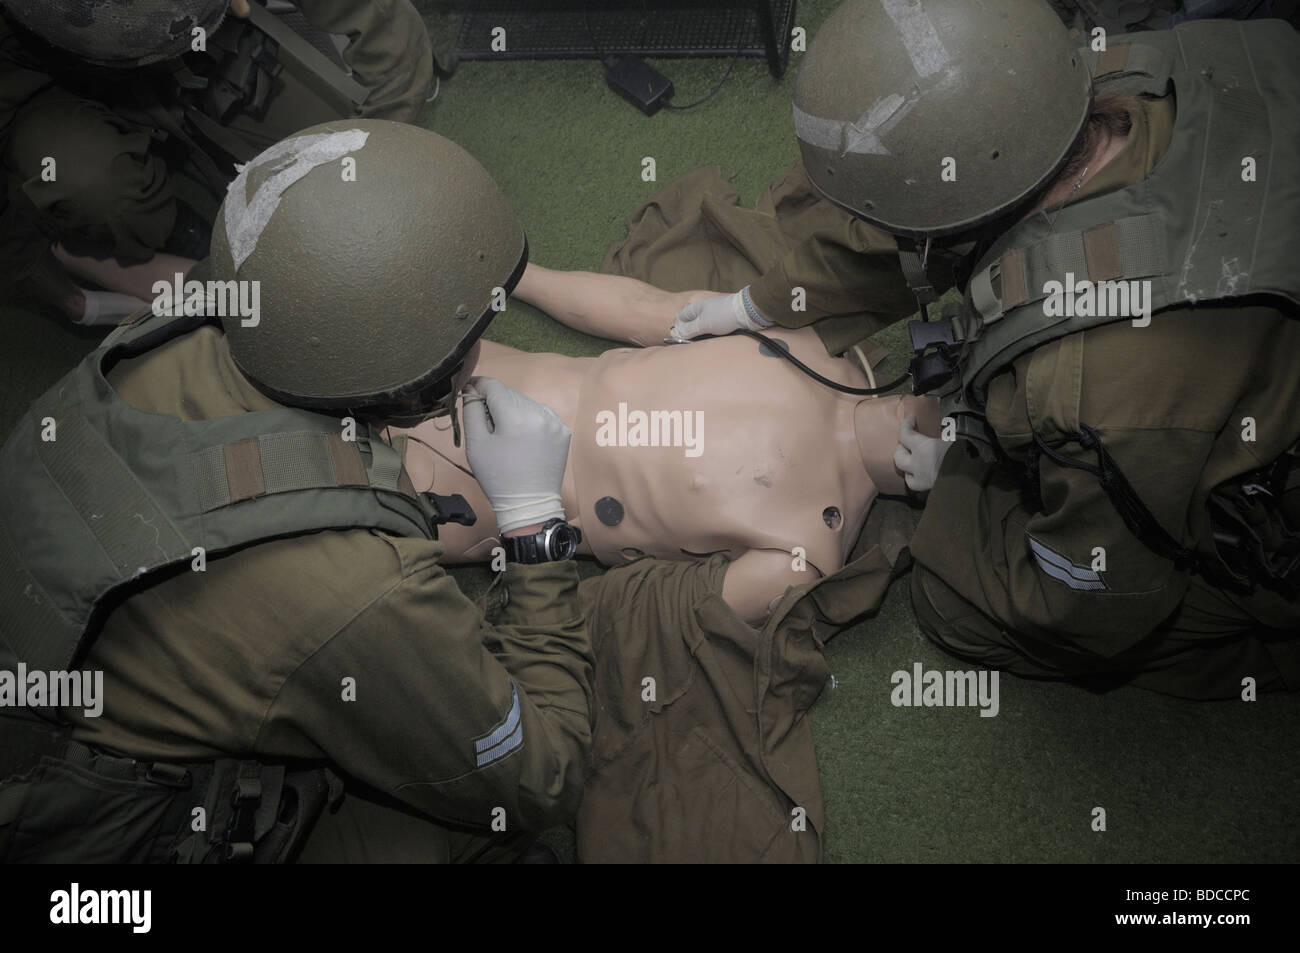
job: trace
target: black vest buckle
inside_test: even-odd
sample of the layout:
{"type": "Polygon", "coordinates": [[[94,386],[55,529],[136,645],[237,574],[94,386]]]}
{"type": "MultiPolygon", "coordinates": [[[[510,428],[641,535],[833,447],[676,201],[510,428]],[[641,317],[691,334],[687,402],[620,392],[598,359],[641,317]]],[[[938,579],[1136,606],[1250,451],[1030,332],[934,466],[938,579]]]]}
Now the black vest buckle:
{"type": "Polygon", "coordinates": [[[908,327],[910,340],[915,355],[909,365],[913,394],[925,394],[943,385],[952,379],[957,373],[958,346],[953,332],[952,315],[946,313],[934,322],[916,320],[910,321],[908,327]]]}
{"type": "Polygon", "coordinates": [[[461,494],[443,495],[425,492],[421,495],[431,504],[435,512],[433,522],[437,525],[452,523],[467,526],[472,526],[476,524],[477,516],[468,502],[461,494]]]}

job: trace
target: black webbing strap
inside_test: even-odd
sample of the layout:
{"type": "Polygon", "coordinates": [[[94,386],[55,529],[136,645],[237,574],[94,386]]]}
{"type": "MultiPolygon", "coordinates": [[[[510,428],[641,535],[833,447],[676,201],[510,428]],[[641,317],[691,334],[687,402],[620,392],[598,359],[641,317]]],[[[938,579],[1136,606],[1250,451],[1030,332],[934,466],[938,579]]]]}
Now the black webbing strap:
{"type": "MultiPolygon", "coordinates": [[[[225,862],[244,863],[251,862],[254,857],[255,822],[265,794],[270,793],[264,791],[261,767],[257,762],[241,762],[233,782],[230,801],[231,809],[224,833],[222,858],[225,862]]],[[[278,800],[278,789],[275,793],[278,800]]]]}
{"type": "Polygon", "coordinates": [[[51,724],[24,712],[22,717],[0,714],[0,862],[37,862],[48,859],[47,844],[23,843],[14,855],[12,835],[32,806],[39,806],[48,824],[50,804],[60,805],[72,834],[92,841],[106,837],[126,838],[120,845],[151,862],[188,863],[280,863],[293,860],[323,812],[343,794],[340,780],[326,768],[307,766],[292,767],[229,758],[193,763],[148,762],[107,755],[71,739],[67,724],[51,724]],[[102,784],[119,782],[133,789],[149,808],[87,822],[88,805],[94,805],[102,784]],[[148,844],[142,855],[136,848],[148,844]]]}
{"type": "Polygon", "coordinates": [[[938,300],[939,294],[926,270],[927,248],[923,245],[919,248],[914,244],[909,247],[905,242],[899,241],[898,258],[905,280],[922,308],[938,300]]]}
{"type": "MultiPolygon", "coordinates": [[[[1080,423],[1079,433],[1068,435],[1065,442],[1077,442],[1086,450],[1095,451],[1098,461],[1096,465],[1070,459],[1047,444],[1037,432],[1033,434],[1036,451],[1048,457],[1059,466],[1083,470],[1095,476],[1128,529],[1149,549],[1164,558],[1171,560],[1179,570],[1191,570],[1197,568],[1198,560],[1193,550],[1181,546],[1154,517],[1105,448],[1096,432],[1086,424],[1080,423]]],[[[1031,467],[1036,473],[1038,460],[1031,461],[1031,467]]]]}
{"type": "Polygon", "coordinates": [[[1276,589],[1292,600],[1300,596],[1300,442],[1284,452],[1272,463],[1215,488],[1207,500],[1217,549],[1228,570],[1247,580],[1250,587],[1257,583],[1276,589]]]}
{"type": "MultiPolygon", "coordinates": [[[[260,147],[245,140],[237,134],[210,117],[197,107],[191,107],[185,111],[186,117],[203,137],[239,162],[249,162],[262,151],[260,147]]],[[[234,170],[232,166],[232,173],[227,179],[234,179],[234,170]]]]}
{"type": "MultiPolygon", "coordinates": [[[[68,741],[68,727],[62,723],[40,716],[37,710],[16,709],[0,709],[0,782],[27,773],[45,756],[63,757],[68,741]]],[[[0,827],[12,820],[0,807],[0,827]]]]}
{"type": "Polygon", "coordinates": [[[250,7],[248,20],[278,45],[306,67],[314,78],[318,79],[324,86],[351,104],[358,111],[370,95],[370,90],[356,80],[276,16],[254,2],[250,7]]]}
{"type": "Polygon", "coordinates": [[[232,167],[228,175],[202,145],[197,142],[184,127],[183,118],[162,102],[142,82],[135,86],[139,106],[149,119],[161,130],[172,136],[189,149],[189,155],[199,173],[216,195],[224,196],[227,186],[236,173],[232,167]]]}

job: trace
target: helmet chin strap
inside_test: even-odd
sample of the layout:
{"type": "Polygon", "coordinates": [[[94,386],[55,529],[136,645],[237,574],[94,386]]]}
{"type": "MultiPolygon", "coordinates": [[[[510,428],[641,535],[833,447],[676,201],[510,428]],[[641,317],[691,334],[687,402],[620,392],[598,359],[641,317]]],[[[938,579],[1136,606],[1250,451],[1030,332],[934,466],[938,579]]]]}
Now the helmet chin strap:
{"type": "Polygon", "coordinates": [[[938,300],[938,294],[926,270],[932,243],[932,238],[926,238],[923,245],[919,245],[917,240],[907,240],[909,247],[904,248],[903,239],[899,239],[899,249],[898,253],[904,276],[918,303],[922,320],[929,321],[927,306],[938,300]]]}
{"type": "Polygon", "coordinates": [[[458,403],[459,391],[455,390],[452,394],[441,399],[429,413],[424,416],[422,420],[430,420],[445,415],[450,415],[453,433],[453,445],[458,448],[461,446],[461,429],[457,405],[458,403]]]}

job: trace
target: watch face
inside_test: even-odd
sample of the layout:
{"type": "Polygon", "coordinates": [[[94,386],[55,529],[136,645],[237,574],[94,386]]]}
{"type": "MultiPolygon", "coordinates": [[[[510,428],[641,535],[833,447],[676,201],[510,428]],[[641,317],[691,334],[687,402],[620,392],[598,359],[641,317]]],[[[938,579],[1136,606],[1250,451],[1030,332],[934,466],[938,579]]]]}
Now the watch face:
{"type": "Polygon", "coordinates": [[[575,529],[565,522],[553,528],[551,532],[547,548],[550,559],[571,559],[576,554],[578,539],[575,529]]]}

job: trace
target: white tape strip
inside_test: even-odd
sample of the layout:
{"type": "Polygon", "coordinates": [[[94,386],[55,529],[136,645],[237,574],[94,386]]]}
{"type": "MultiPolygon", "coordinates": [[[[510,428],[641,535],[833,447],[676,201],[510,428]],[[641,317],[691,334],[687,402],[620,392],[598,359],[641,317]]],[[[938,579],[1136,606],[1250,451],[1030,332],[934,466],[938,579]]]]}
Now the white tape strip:
{"type": "Polygon", "coordinates": [[[809,144],[845,155],[850,153],[861,154],[890,155],[880,138],[902,120],[920,98],[919,93],[907,99],[896,93],[881,98],[856,122],[832,120],[812,115],[795,106],[793,112],[796,135],[809,144]]]}
{"type": "Polygon", "coordinates": [[[341,158],[364,147],[370,133],[359,128],[336,132],[294,137],[270,147],[241,169],[239,174],[229,187],[225,210],[226,231],[236,271],[254,251],[259,238],[279,204],[284,192],[318,166],[341,158]],[[247,177],[251,169],[280,161],[288,157],[288,161],[263,182],[250,202],[246,199],[247,177]]]}
{"type": "Polygon", "coordinates": [[[948,54],[920,0],[880,0],[883,8],[899,30],[903,44],[919,77],[927,77],[943,69],[949,62],[948,54]]]}

